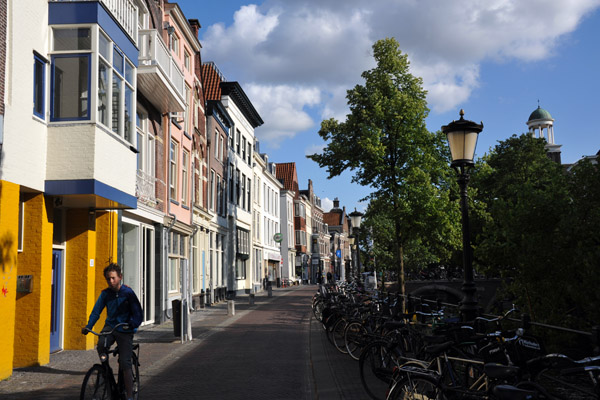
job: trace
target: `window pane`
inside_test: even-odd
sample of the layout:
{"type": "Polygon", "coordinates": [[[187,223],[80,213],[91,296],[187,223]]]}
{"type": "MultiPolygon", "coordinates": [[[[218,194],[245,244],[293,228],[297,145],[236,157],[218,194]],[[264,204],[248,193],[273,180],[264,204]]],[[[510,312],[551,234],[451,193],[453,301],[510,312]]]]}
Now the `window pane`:
{"type": "Polygon", "coordinates": [[[124,58],[122,54],[115,47],[113,50],[113,66],[119,73],[119,74],[123,75],[123,66],[124,58]]]}
{"type": "Polygon", "coordinates": [[[110,62],[111,46],[111,42],[104,34],[100,32],[99,35],[99,51],[100,55],[110,62]]]}
{"type": "Polygon", "coordinates": [[[178,259],[174,258],[169,258],[169,290],[172,291],[176,291],[178,288],[178,277],[177,273],[178,259]]]}
{"type": "Polygon", "coordinates": [[[68,28],[66,29],[53,29],[54,37],[54,50],[57,51],[80,50],[91,50],[91,32],[89,28],[68,28]]]}
{"type": "Polygon", "coordinates": [[[53,119],[66,119],[83,118],[88,117],[88,74],[89,56],[77,56],[75,57],[55,57],[53,60],[53,119]]]}
{"type": "Polygon", "coordinates": [[[134,81],[134,68],[127,60],[125,63],[125,78],[127,81],[128,82],[133,85],[134,81]]]}
{"type": "Polygon", "coordinates": [[[133,142],[132,122],[132,117],[134,112],[133,107],[133,97],[134,93],[132,89],[127,85],[125,85],[125,99],[124,122],[124,139],[131,143],[133,142]]]}
{"type": "Polygon", "coordinates": [[[34,60],[34,114],[43,119],[45,118],[45,107],[44,100],[45,94],[44,90],[45,84],[45,63],[36,57],[34,60]]]}
{"type": "Polygon", "coordinates": [[[107,64],[101,61],[99,62],[98,81],[98,121],[107,126],[108,126],[108,84],[108,80],[109,68],[107,64]]]}
{"type": "Polygon", "coordinates": [[[143,147],[143,134],[139,132],[137,134],[137,148],[138,152],[137,157],[137,169],[142,171],[144,170],[143,165],[144,152],[143,147]]]}
{"type": "Polygon", "coordinates": [[[122,80],[115,74],[113,74],[112,95],[112,130],[117,133],[119,133],[119,123],[120,117],[119,112],[121,108],[121,98],[120,93],[121,95],[122,80]]]}

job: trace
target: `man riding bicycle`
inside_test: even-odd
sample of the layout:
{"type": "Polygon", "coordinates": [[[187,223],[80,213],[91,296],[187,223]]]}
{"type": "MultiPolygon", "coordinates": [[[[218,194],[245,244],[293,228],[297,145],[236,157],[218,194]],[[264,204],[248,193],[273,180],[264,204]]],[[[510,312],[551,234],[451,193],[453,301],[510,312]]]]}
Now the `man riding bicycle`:
{"type": "Polygon", "coordinates": [[[122,370],[128,399],[133,398],[133,379],[131,358],[133,349],[133,336],[143,319],[141,305],[134,291],[128,286],[122,284],[122,274],[121,267],[115,263],[111,263],[102,271],[109,287],[102,291],[94,306],[86,326],[82,328],[82,334],[87,334],[98,320],[102,311],[106,306],[107,314],[103,332],[111,331],[117,325],[124,322],[128,326],[120,326],[110,335],[106,336],[106,340],[102,340],[98,342],[97,350],[99,354],[106,354],[116,340],[119,350],[119,368],[122,370]]]}

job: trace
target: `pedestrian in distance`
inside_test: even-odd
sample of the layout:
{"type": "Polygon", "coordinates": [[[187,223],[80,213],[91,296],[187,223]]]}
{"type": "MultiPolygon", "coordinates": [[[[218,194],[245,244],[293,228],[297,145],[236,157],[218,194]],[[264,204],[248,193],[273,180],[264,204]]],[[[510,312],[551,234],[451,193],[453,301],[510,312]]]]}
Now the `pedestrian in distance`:
{"type": "Polygon", "coordinates": [[[93,327],[98,320],[102,311],[106,308],[108,314],[102,332],[111,331],[117,325],[123,323],[128,325],[118,327],[111,335],[105,336],[106,340],[102,340],[98,342],[97,350],[99,354],[106,354],[116,340],[119,350],[119,368],[122,370],[128,399],[133,399],[133,380],[132,367],[133,337],[143,319],[141,305],[134,291],[128,286],[122,284],[122,269],[117,263],[111,263],[103,271],[108,287],[101,292],[93,308],[86,326],[82,328],[82,334],[86,335],[93,327]]]}

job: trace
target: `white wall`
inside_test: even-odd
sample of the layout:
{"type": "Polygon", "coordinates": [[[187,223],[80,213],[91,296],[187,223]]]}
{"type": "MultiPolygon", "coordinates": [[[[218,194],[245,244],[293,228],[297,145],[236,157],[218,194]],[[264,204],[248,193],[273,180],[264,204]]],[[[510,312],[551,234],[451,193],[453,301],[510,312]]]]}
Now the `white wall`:
{"type": "MultiPolygon", "coordinates": [[[[44,188],[46,157],[46,124],[33,116],[33,82],[34,50],[47,58],[48,46],[48,4],[46,0],[30,0],[26,1],[8,0],[8,26],[5,98],[4,135],[2,162],[0,170],[0,179],[23,185],[42,192],[44,188]]],[[[46,72],[46,109],[48,112],[49,67],[46,72]]]]}

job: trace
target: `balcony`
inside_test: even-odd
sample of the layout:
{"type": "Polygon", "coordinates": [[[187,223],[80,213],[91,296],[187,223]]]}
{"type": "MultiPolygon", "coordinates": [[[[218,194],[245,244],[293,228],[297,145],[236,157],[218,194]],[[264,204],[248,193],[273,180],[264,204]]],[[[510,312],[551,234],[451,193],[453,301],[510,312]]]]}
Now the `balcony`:
{"type": "Polygon", "coordinates": [[[156,206],[157,202],[156,196],[155,194],[157,178],[146,173],[140,170],[137,170],[136,189],[136,196],[138,199],[138,203],[144,204],[148,206],[152,207],[156,206]]]}
{"type": "Polygon", "coordinates": [[[138,8],[132,0],[49,0],[49,2],[98,2],[104,5],[104,6],[111,14],[134,43],[137,43],[138,21],[138,8]]]}
{"type": "Polygon", "coordinates": [[[172,112],[180,112],[185,110],[184,89],[185,87],[184,76],[171,55],[166,45],[160,36],[157,30],[140,30],[138,43],[139,51],[137,77],[137,85],[138,89],[161,113],[172,112]]]}

